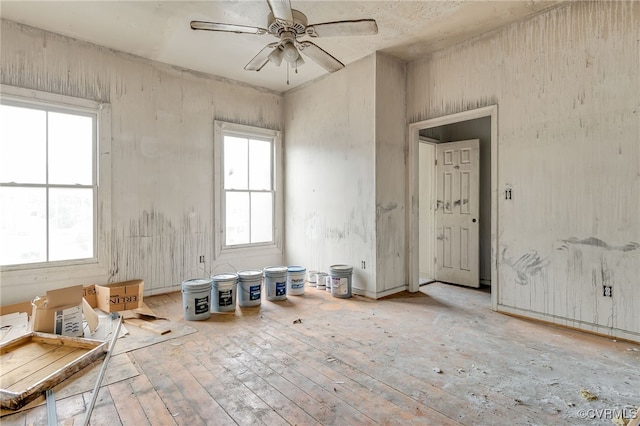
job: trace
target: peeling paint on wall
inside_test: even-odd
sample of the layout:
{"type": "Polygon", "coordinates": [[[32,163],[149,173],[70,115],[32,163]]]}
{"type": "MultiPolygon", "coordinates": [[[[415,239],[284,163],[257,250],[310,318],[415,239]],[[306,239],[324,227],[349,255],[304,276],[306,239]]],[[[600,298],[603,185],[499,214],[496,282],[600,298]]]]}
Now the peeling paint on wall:
{"type": "MultiPolygon", "coordinates": [[[[0,83],[105,102],[111,104],[111,203],[99,200],[100,211],[111,212],[111,228],[98,244],[110,243],[109,251],[112,255],[103,269],[97,266],[84,276],[97,283],[136,278],[144,279],[146,294],[178,290],[183,280],[204,275],[217,264],[214,258],[213,153],[213,117],[237,123],[279,130],[283,128],[282,113],[283,98],[280,94],[219,78],[180,69],[3,20],[0,29],[0,83]],[[205,256],[206,264],[199,264],[199,256],[205,256]]],[[[240,268],[259,268],[284,261],[281,253],[224,260],[240,268]]],[[[3,298],[11,292],[41,294],[46,277],[37,277],[38,284],[26,291],[21,281],[3,274],[2,284],[3,298]]],[[[63,280],[46,283],[51,288],[79,283],[69,267],[69,276],[63,280]]]]}
{"type": "Polygon", "coordinates": [[[568,245],[572,244],[579,245],[583,245],[597,247],[602,248],[608,250],[620,251],[625,252],[636,250],[640,248],[640,244],[634,242],[630,242],[624,245],[618,246],[612,246],[608,244],[602,240],[594,237],[588,237],[583,239],[579,239],[575,237],[570,238],[565,240],[561,240],[566,244],[558,248],[560,250],[566,250],[568,245]]]}
{"type": "Polygon", "coordinates": [[[330,265],[338,263],[351,264],[354,268],[354,288],[375,293],[375,196],[374,153],[375,146],[373,122],[374,112],[374,59],[370,56],[350,65],[341,71],[287,93],[285,105],[285,132],[286,136],[285,157],[285,197],[286,261],[290,264],[299,264],[311,269],[327,271],[330,265]],[[360,268],[363,260],[367,269],[360,268]]]}
{"type": "Polygon", "coordinates": [[[640,220],[640,153],[638,115],[640,108],[640,3],[630,1],[574,2],[440,51],[407,66],[407,117],[411,123],[475,108],[489,103],[498,105],[497,188],[511,187],[514,195],[511,201],[498,197],[498,229],[494,230],[501,251],[498,255],[498,309],[599,332],[640,340],[640,287],[637,280],[640,275],[640,220]],[[604,294],[603,286],[614,288],[610,296],[604,294]]]}
{"type": "Polygon", "coordinates": [[[511,267],[516,272],[517,276],[515,282],[521,285],[528,285],[532,277],[538,274],[550,265],[550,261],[548,258],[540,256],[536,250],[531,250],[516,259],[506,255],[507,251],[507,248],[503,248],[501,257],[502,263],[511,267]]]}
{"type": "Polygon", "coordinates": [[[383,215],[391,212],[397,208],[399,208],[398,207],[397,203],[390,202],[385,205],[378,203],[376,210],[376,219],[378,220],[383,215]]]}

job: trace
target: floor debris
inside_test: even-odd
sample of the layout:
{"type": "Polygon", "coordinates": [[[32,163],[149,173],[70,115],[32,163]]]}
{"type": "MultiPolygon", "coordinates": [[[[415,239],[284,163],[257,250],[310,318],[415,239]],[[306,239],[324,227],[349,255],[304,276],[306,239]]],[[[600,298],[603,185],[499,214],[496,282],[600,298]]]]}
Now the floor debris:
{"type": "Polygon", "coordinates": [[[613,424],[619,426],[625,426],[629,424],[629,419],[624,418],[624,417],[621,411],[617,411],[612,421],[613,424]]]}
{"type": "Polygon", "coordinates": [[[442,374],[442,370],[439,368],[437,367],[435,367],[432,369],[435,373],[442,374]]]}
{"type": "Polygon", "coordinates": [[[302,320],[299,318],[295,320],[294,319],[293,324],[298,324],[302,323],[302,320]]]}
{"type": "Polygon", "coordinates": [[[583,389],[581,389],[580,392],[581,396],[587,400],[590,401],[594,401],[598,399],[598,396],[592,393],[587,390],[583,389]]]}

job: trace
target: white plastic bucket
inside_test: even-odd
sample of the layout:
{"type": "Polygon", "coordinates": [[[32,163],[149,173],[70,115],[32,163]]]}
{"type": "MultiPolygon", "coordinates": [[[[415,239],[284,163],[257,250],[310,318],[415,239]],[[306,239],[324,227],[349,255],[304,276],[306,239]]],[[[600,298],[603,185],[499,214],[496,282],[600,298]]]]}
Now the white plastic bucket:
{"type": "Polygon", "coordinates": [[[340,298],[351,298],[352,276],[353,267],[346,265],[330,265],[331,291],[332,296],[340,298]]]}
{"type": "Polygon", "coordinates": [[[331,280],[331,276],[329,275],[328,274],[325,278],[325,290],[330,293],[331,293],[331,284],[332,284],[331,280]]]}
{"type": "Polygon", "coordinates": [[[304,295],[305,286],[306,268],[301,266],[289,266],[287,276],[287,293],[291,295],[304,295]]]}
{"type": "Polygon", "coordinates": [[[317,271],[313,270],[309,270],[307,274],[307,282],[310,287],[316,287],[317,285],[317,271]]]}
{"type": "Polygon", "coordinates": [[[211,279],[202,279],[193,279],[187,280],[182,283],[183,315],[184,319],[189,321],[209,319],[210,315],[211,289],[212,283],[211,279]]]}
{"type": "Polygon", "coordinates": [[[326,290],[326,277],[329,275],[325,272],[317,272],[316,279],[317,289],[320,290],[326,290]]]}
{"type": "Polygon", "coordinates": [[[268,267],[264,268],[265,285],[267,301],[279,301],[286,300],[287,296],[287,274],[288,268],[285,266],[277,266],[273,267],[268,267]]]}
{"type": "Polygon", "coordinates": [[[262,289],[262,282],[263,272],[260,270],[247,270],[238,272],[238,282],[237,287],[238,301],[239,307],[251,307],[260,306],[261,302],[262,289]]]}
{"type": "Polygon", "coordinates": [[[236,273],[226,273],[212,276],[212,286],[211,290],[212,298],[211,312],[230,312],[235,311],[236,304],[237,281],[238,277],[236,273]]]}

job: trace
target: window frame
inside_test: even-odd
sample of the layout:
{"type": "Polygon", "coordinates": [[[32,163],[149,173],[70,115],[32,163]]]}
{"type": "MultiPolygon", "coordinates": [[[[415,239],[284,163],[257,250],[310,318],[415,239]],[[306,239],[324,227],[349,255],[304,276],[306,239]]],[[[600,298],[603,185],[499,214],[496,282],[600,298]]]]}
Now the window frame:
{"type": "MultiPolygon", "coordinates": [[[[282,254],[282,225],[283,221],[282,206],[282,140],[281,131],[215,120],[214,125],[214,221],[215,236],[214,240],[215,258],[222,259],[238,254],[246,255],[261,254],[282,254]],[[263,140],[270,140],[272,144],[272,190],[274,195],[273,200],[273,242],[252,243],[236,245],[226,245],[226,213],[224,181],[224,139],[225,135],[247,138],[253,138],[263,140]]],[[[247,192],[253,192],[248,189],[247,192]]]]}
{"type": "MultiPolygon", "coordinates": [[[[0,84],[0,100],[3,104],[49,111],[67,113],[77,112],[81,115],[93,115],[96,119],[93,127],[94,141],[92,149],[92,185],[60,185],[47,183],[34,186],[46,188],[93,188],[93,256],[88,258],[62,260],[6,265],[0,267],[4,280],[10,281],[14,278],[26,276],[34,272],[45,275],[53,274],[53,278],[64,271],[67,275],[70,267],[80,271],[87,268],[94,269],[97,265],[103,271],[109,263],[109,255],[107,235],[111,220],[110,214],[111,196],[110,150],[111,140],[111,105],[90,100],[0,84]]],[[[23,184],[7,184],[3,187],[27,187],[35,185],[23,184]]],[[[49,235],[47,235],[47,245],[49,245],[49,235]]]]}

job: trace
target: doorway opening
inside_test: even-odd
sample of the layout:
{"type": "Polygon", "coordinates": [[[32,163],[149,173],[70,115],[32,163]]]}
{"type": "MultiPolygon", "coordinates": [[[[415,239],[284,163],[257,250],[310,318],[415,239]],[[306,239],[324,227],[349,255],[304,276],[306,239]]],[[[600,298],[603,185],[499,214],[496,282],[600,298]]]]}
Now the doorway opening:
{"type": "Polygon", "coordinates": [[[410,124],[409,168],[409,190],[410,204],[409,232],[410,291],[418,291],[420,285],[438,280],[438,268],[436,264],[439,237],[436,225],[436,210],[438,206],[436,180],[437,167],[435,163],[438,144],[479,138],[480,149],[479,172],[479,205],[478,218],[479,248],[478,257],[479,283],[485,290],[490,289],[493,309],[497,309],[498,281],[496,260],[497,236],[497,105],[477,109],[410,124]]]}

